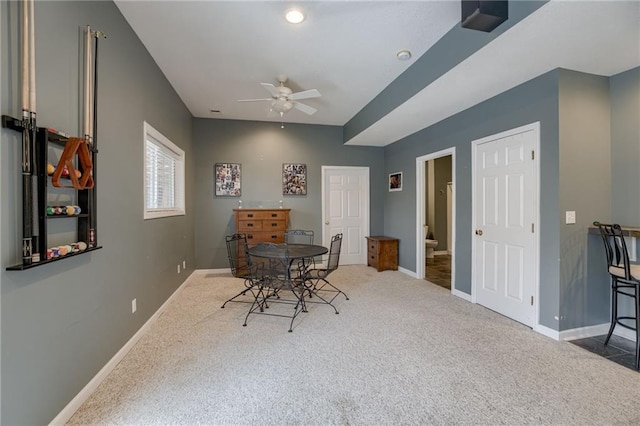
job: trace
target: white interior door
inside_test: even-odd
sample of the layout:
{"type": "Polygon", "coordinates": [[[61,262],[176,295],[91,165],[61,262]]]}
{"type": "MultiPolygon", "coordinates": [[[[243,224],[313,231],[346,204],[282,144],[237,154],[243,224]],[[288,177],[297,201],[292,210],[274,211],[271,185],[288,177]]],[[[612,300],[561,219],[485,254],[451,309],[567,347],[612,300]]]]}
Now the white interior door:
{"type": "Polygon", "coordinates": [[[366,264],[366,243],[365,236],[369,236],[369,167],[352,167],[322,166],[323,218],[323,245],[328,247],[332,236],[341,232],[343,236],[340,259],[340,265],[357,264],[366,264]]]}
{"type": "Polygon", "coordinates": [[[536,321],[537,286],[537,270],[538,260],[536,235],[538,216],[538,170],[535,153],[539,144],[539,125],[536,123],[473,142],[474,152],[474,202],[473,206],[474,228],[473,244],[474,254],[474,294],[476,302],[529,326],[534,326],[536,321]]]}

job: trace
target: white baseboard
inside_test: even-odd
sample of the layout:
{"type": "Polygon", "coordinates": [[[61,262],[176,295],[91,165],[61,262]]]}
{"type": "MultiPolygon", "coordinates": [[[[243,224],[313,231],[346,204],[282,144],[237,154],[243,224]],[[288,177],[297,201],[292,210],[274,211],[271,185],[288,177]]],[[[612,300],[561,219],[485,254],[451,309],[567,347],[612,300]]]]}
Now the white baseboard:
{"type": "Polygon", "coordinates": [[[443,255],[451,254],[446,250],[438,250],[440,251],[435,251],[433,252],[434,256],[443,255]]]}
{"type": "Polygon", "coordinates": [[[162,305],[107,363],[64,408],[48,425],[64,425],[104,380],[147,331],[153,323],[182,290],[186,285],[199,271],[194,271],[185,280],[162,305]]]}
{"type": "Polygon", "coordinates": [[[417,276],[416,272],[412,271],[402,267],[398,267],[398,271],[413,278],[417,278],[417,276]]]}
{"type": "Polygon", "coordinates": [[[591,326],[583,327],[566,330],[559,332],[559,340],[567,341],[596,336],[608,333],[609,327],[609,323],[608,323],[591,326]]]}
{"type": "Polygon", "coordinates": [[[468,294],[456,289],[452,289],[452,293],[453,295],[469,302],[472,302],[472,299],[470,294],[468,294]]]}
{"type": "MultiPolygon", "coordinates": [[[[596,336],[604,335],[608,333],[610,325],[609,323],[605,323],[592,326],[582,327],[561,331],[557,331],[541,325],[536,326],[534,330],[544,335],[560,341],[567,341],[596,336]]],[[[635,342],[636,339],[635,332],[622,327],[616,327],[613,334],[635,342]]]]}
{"type": "Polygon", "coordinates": [[[231,274],[231,272],[230,268],[223,268],[219,269],[200,269],[193,272],[196,273],[200,275],[215,274],[231,274]]]}
{"type": "Polygon", "coordinates": [[[553,339],[557,341],[560,340],[560,332],[557,331],[545,326],[538,324],[533,327],[533,330],[545,336],[553,339]]]}

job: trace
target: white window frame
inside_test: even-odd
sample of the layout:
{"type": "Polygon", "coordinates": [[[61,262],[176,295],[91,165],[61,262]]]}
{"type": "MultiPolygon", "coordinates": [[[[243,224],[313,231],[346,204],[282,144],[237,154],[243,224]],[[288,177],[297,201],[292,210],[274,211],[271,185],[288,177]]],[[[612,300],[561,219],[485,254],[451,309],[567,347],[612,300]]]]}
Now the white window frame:
{"type": "Polygon", "coordinates": [[[143,175],[144,173],[143,181],[144,185],[143,189],[144,195],[143,200],[144,216],[144,220],[165,217],[184,215],[186,214],[185,203],[185,156],[184,151],[155,129],[150,124],[145,121],[144,124],[143,147],[144,162],[143,175]],[[166,154],[172,157],[176,160],[175,167],[174,196],[174,202],[172,207],[157,208],[147,207],[147,191],[148,187],[147,174],[148,163],[147,162],[147,141],[152,138],[152,143],[160,148],[166,154]]]}

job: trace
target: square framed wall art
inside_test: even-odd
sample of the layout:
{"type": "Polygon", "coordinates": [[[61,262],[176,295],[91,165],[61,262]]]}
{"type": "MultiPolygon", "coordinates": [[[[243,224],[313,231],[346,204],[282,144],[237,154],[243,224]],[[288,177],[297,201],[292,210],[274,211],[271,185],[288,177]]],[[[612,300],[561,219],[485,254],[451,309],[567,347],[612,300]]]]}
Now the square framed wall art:
{"type": "Polygon", "coordinates": [[[241,164],[237,163],[216,163],[214,167],[215,185],[215,195],[218,196],[241,197],[241,164]]]}
{"type": "Polygon", "coordinates": [[[305,164],[284,163],[282,171],[283,195],[307,195],[307,165],[305,164]]]}
{"type": "Polygon", "coordinates": [[[397,191],[402,191],[402,172],[397,172],[389,174],[389,180],[388,187],[390,192],[397,191]]]}

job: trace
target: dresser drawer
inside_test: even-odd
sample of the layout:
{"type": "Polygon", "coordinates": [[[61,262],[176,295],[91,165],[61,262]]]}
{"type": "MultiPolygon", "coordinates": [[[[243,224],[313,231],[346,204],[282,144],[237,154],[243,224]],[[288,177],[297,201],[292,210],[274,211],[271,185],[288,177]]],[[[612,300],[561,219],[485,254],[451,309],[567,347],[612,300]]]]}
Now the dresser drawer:
{"type": "Polygon", "coordinates": [[[262,223],[262,230],[267,231],[282,231],[286,230],[286,222],[283,220],[264,220],[262,223]]]}
{"type": "Polygon", "coordinates": [[[261,220],[241,220],[239,221],[238,222],[238,231],[243,232],[258,230],[262,230],[263,228],[263,221],[261,220]]]}
{"type": "Polygon", "coordinates": [[[269,242],[279,244],[284,242],[284,232],[281,231],[277,232],[266,232],[261,231],[257,232],[247,232],[247,242],[250,244],[256,244],[260,242],[269,242]]]}
{"type": "Polygon", "coordinates": [[[375,241],[368,241],[368,252],[370,256],[372,253],[376,253],[378,250],[378,243],[375,241]]]}
{"type": "Polygon", "coordinates": [[[245,210],[237,210],[237,218],[239,221],[254,220],[280,220],[285,221],[287,217],[288,211],[272,211],[274,210],[267,211],[245,210]]]}
{"type": "Polygon", "coordinates": [[[260,220],[264,219],[267,212],[247,210],[248,211],[242,210],[238,210],[236,214],[237,216],[237,220],[242,221],[247,221],[260,220]]]}

